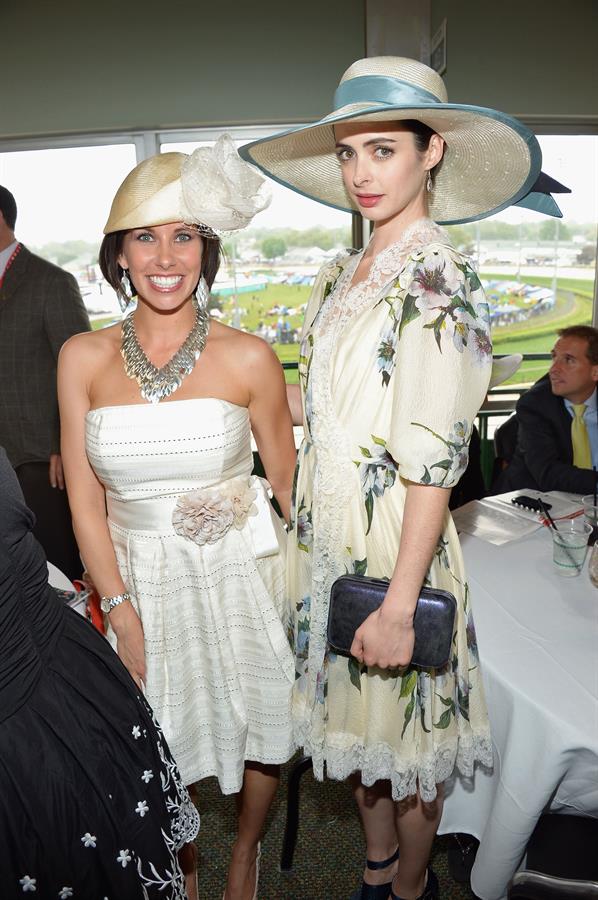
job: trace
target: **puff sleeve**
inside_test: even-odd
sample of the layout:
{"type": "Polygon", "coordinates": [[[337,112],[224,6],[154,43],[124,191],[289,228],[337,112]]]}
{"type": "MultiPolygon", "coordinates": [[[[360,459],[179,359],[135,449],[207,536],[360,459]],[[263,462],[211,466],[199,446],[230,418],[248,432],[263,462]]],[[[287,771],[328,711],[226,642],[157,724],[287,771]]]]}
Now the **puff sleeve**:
{"type": "Polygon", "coordinates": [[[385,336],[388,375],[387,388],[391,392],[392,412],[387,449],[398,464],[400,477],[410,481],[449,488],[456,484],[467,465],[469,441],[474,421],[488,389],[492,363],[488,305],[479,278],[468,260],[448,245],[436,244],[425,248],[410,257],[399,277],[397,293],[390,307],[390,325],[385,336]]]}

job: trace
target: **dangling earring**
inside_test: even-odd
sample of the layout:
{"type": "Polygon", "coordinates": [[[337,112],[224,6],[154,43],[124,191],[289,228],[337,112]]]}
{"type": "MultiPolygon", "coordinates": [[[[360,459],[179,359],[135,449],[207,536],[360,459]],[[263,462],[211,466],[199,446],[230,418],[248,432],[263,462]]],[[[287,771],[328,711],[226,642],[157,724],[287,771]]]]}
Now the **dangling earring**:
{"type": "Polygon", "coordinates": [[[433,184],[431,176],[430,171],[428,170],[426,182],[426,190],[427,192],[431,192],[433,188],[433,184]]]}
{"type": "Polygon", "coordinates": [[[129,274],[127,269],[124,269],[120,281],[120,292],[118,292],[118,298],[121,306],[124,312],[134,295],[132,285],[129,274]]]}
{"type": "Polygon", "coordinates": [[[198,306],[201,310],[207,307],[210,292],[206,282],[204,276],[202,275],[195,290],[194,296],[198,306]]]}

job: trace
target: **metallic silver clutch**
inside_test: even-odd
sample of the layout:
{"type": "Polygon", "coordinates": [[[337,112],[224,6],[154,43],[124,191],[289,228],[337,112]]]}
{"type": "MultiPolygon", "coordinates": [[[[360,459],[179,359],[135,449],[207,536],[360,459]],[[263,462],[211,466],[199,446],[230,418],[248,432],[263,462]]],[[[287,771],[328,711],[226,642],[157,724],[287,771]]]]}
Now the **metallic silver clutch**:
{"type": "MultiPolygon", "coordinates": [[[[388,580],[349,574],[338,577],[332,585],[328,621],[327,635],[330,647],[339,654],[349,655],[355,632],[367,617],[382,604],[389,585],[388,580]]],[[[425,587],[421,590],[414,618],[415,642],[413,655],[409,665],[425,668],[442,668],[450,658],[456,608],[456,599],[449,591],[425,587]]]]}

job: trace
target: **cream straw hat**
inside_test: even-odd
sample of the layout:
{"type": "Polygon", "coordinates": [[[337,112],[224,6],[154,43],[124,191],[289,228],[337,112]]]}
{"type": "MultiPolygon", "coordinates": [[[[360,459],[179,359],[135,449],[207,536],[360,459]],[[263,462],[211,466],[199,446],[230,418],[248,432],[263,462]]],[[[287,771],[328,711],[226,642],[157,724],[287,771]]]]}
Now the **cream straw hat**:
{"type": "Polygon", "coordinates": [[[190,155],[174,152],[155,155],[143,161],[130,172],[120,186],[113,201],[104,234],[133,229],[160,225],[179,221],[194,225],[204,234],[210,237],[242,228],[249,224],[255,215],[270,204],[271,191],[261,174],[241,159],[229,135],[222,135],[212,147],[199,147],[190,155]]]}
{"type": "Polygon", "coordinates": [[[495,110],[477,106],[449,103],[443,81],[435,71],[420,62],[408,58],[385,56],[357,60],[344,74],[335,95],[333,112],[317,122],[253,142],[240,149],[240,154],[278,182],[313,199],[344,210],[354,209],[344,188],[335,149],[334,123],[354,120],[370,122],[409,119],[419,120],[441,135],[446,143],[444,158],[435,176],[433,189],[428,199],[429,216],[441,224],[473,221],[499,211],[523,198],[535,184],[541,170],[541,149],[533,133],[516,119],[495,110]]]}

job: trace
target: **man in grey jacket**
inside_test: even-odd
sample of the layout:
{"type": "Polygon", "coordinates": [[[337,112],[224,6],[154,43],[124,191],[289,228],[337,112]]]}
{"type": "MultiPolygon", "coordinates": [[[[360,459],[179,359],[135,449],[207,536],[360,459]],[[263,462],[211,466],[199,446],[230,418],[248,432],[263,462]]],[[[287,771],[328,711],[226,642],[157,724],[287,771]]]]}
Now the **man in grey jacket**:
{"type": "Polygon", "coordinates": [[[35,514],[37,521],[34,533],[44,548],[48,559],[72,579],[80,577],[82,568],[72,528],[60,457],[60,428],[56,384],[56,364],[61,345],[73,334],[90,330],[89,320],[75,278],[60,268],[31,253],[14,237],[17,209],[14,197],[5,187],[0,186],[0,440],[18,476],[27,504],[35,514]]]}

